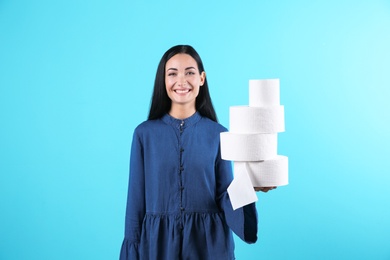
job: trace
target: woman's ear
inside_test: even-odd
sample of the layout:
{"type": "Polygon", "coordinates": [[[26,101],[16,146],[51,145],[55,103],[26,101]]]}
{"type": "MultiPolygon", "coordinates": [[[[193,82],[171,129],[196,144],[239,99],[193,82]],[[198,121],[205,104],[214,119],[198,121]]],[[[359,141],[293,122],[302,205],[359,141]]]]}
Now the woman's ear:
{"type": "Polygon", "coordinates": [[[201,79],[200,86],[203,86],[206,78],[206,74],[204,70],[203,73],[202,71],[200,75],[201,79]]]}

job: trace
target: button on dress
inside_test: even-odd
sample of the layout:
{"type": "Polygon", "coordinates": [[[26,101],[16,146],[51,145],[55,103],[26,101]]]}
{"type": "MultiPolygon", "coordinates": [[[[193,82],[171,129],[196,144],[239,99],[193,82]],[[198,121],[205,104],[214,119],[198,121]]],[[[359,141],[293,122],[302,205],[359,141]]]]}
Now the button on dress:
{"type": "Polygon", "coordinates": [[[232,171],[231,162],[222,160],[220,154],[220,132],[228,131],[223,126],[197,113],[181,121],[167,114],[156,120],[149,120],[142,123],[135,129],[131,149],[129,183],[128,197],[125,224],[125,234],[120,254],[120,259],[156,259],[160,260],[191,259],[213,260],[234,259],[234,243],[232,235],[232,231],[243,240],[248,243],[254,243],[257,239],[257,215],[255,204],[251,204],[233,211],[227,192],[227,188],[232,180],[232,171]]]}

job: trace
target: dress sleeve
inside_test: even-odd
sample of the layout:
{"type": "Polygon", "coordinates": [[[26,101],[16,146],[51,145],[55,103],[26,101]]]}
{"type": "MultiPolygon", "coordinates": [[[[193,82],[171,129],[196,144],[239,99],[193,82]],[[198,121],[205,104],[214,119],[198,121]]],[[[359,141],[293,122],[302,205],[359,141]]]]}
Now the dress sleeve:
{"type": "Polygon", "coordinates": [[[120,260],[139,259],[139,254],[138,250],[143,221],[145,213],[145,192],[144,194],[145,187],[144,170],[143,149],[141,141],[136,129],[134,133],[131,149],[129,183],[125,222],[125,234],[120,253],[120,260]]]}
{"type": "Polygon", "coordinates": [[[257,212],[256,208],[255,203],[252,203],[243,207],[233,210],[233,208],[228,194],[227,189],[231,182],[233,178],[231,161],[221,160],[220,151],[216,163],[217,195],[219,206],[223,212],[224,212],[227,224],[234,233],[241,239],[247,243],[255,243],[257,240],[258,223],[257,212]]]}

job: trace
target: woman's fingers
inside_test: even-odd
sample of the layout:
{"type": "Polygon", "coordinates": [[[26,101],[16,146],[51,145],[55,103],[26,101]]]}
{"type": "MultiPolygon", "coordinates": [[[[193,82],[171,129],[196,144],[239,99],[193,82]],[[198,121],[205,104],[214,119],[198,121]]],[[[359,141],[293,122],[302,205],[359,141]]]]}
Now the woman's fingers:
{"type": "Polygon", "coordinates": [[[257,191],[267,192],[269,191],[277,188],[276,186],[273,186],[269,187],[254,187],[254,190],[257,191]]]}

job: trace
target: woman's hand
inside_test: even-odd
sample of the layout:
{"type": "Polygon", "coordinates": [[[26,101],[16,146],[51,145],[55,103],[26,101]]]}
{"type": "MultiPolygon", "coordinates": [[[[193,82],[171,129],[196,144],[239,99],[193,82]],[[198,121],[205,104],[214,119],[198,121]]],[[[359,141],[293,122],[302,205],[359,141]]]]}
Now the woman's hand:
{"type": "Polygon", "coordinates": [[[271,186],[273,187],[254,187],[255,191],[259,192],[257,191],[267,192],[269,191],[278,188],[275,186],[271,186]]]}

